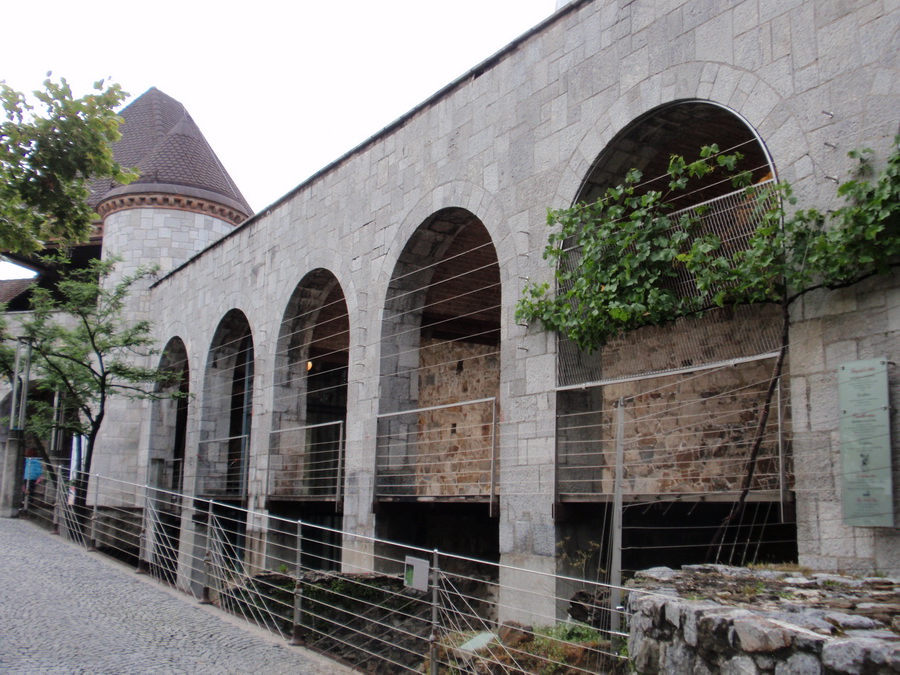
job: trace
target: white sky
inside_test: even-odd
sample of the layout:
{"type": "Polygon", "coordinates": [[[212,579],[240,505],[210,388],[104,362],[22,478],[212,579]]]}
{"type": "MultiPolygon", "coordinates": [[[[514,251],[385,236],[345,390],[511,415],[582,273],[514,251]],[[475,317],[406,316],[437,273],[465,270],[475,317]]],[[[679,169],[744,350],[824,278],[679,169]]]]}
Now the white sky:
{"type": "Polygon", "coordinates": [[[108,2],[104,0],[5,2],[2,21],[7,28],[0,43],[0,78],[21,91],[38,89],[48,70],[67,79],[79,95],[86,92],[94,81],[108,76],[136,97],[153,85],[184,104],[247,199],[257,212],[312,174],[369,137],[555,11],[555,0],[371,0],[214,2],[158,0],[108,2]]]}
{"type": "MultiPolygon", "coordinates": [[[[3,11],[4,34],[0,44],[0,78],[22,92],[40,88],[47,71],[67,79],[78,95],[86,93],[97,79],[110,78],[135,97],[154,86],[183,103],[254,210],[262,210],[312,174],[374,134],[554,12],[556,0],[337,0],[318,2],[307,0],[256,0],[252,2],[147,0],[141,2],[97,0],[6,2],[3,11]]],[[[12,276],[4,264],[0,264],[0,279],[12,276]]]]}

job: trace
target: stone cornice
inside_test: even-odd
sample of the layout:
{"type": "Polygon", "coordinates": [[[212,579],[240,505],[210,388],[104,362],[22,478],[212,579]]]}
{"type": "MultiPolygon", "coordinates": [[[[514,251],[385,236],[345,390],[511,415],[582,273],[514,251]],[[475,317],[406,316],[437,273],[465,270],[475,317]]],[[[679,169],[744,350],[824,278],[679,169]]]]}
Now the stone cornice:
{"type": "Polygon", "coordinates": [[[97,206],[97,212],[103,220],[110,214],[125,210],[139,208],[157,208],[178,210],[213,216],[236,226],[245,220],[247,216],[238,210],[214,201],[198,197],[159,192],[151,193],[142,193],[124,194],[107,198],[97,206]]]}

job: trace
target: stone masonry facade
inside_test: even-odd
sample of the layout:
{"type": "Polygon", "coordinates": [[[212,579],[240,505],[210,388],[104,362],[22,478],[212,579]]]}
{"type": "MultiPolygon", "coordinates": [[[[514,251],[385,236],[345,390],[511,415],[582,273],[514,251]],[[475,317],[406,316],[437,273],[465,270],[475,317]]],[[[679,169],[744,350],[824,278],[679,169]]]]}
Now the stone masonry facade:
{"type": "MultiPolygon", "coordinates": [[[[376,441],[385,385],[383,343],[386,297],[406,246],[432,215],[452,208],[469,214],[487,230],[499,270],[499,347],[459,356],[494,371],[480,379],[468,375],[427,395],[444,403],[464,395],[452,387],[471,386],[466,397],[497,396],[498,557],[509,566],[500,581],[506,589],[516,587],[516,566],[554,573],[557,536],[554,512],[557,451],[557,340],[551,333],[516,322],[515,305],[527,280],[550,280],[551,271],[542,259],[547,209],[570,206],[603,150],[630,124],[661,107],[684,101],[711,102],[755,132],[779,178],[791,182],[800,202],[823,209],[834,203],[834,177],[844,178],[850,166],[846,151],[867,146],[883,159],[897,134],[900,105],[900,6],[886,0],[780,0],[627,2],[623,0],[572,1],[525,35],[241,225],[207,245],[206,239],[229,229],[226,223],[182,224],[192,239],[166,258],[163,275],[138,298],[162,346],[179,337],[187,353],[192,400],[187,422],[184,487],[200,485],[198,452],[217,332],[225,315],[239,312],[252,339],[253,361],[245,503],[256,510],[266,509],[274,412],[280,328],[298,283],[313,272],[325,270],[337,281],[347,306],[345,459],[342,520],[344,529],[369,536],[375,532],[376,441]]],[[[900,276],[874,279],[846,291],[810,295],[792,316],[789,382],[800,562],[820,569],[900,572],[900,535],[896,528],[847,527],[841,520],[836,367],[847,360],[881,357],[900,362],[900,276]]],[[[95,471],[143,482],[154,428],[149,406],[120,403],[99,450],[95,471]]],[[[106,252],[123,256],[129,266],[145,261],[147,236],[164,234],[159,219],[125,209],[105,221],[106,252]]],[[[451,410],[419,416],[420,434],[441,416],[461,415],[454,423],[467,424],[466,415],[451,410]]],[[[900,401],[900,372],[890,370],[892,401],[900,401]]],[[[661,490],[680,481],[672,476],[635,490],[661,490]]],[[[898,428],[894,416],[893,439],[896,487],[898,428]]],[[[417,384],[419,396],[438,385],[424,379],[417,384]]],[[[365,565],[371,551],[359,550],[358,561],[365,565]]]]}

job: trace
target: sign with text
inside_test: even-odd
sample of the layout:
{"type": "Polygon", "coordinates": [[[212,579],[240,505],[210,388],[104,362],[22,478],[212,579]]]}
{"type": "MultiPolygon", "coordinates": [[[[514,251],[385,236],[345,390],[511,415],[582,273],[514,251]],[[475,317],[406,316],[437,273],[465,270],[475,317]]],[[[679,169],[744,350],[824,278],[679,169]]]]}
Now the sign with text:
{"type": "Polygon", "coordinates": [[[838,372],[838,383],[841,412],[840,419],[840,440],[842,471],[842,499],[844,524],[853,526],[894,527],[890,431],[890,415],[887,364],[886,359],[870,359],[841,365],[838,372]]]}

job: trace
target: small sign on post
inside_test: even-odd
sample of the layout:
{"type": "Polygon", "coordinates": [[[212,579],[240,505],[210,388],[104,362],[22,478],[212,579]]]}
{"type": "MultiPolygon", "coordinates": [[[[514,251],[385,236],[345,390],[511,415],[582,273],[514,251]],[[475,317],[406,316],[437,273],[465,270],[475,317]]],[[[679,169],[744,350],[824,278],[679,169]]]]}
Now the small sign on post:
{"type": "Polygon", "coordinates": [[[429,571],[429,560],[419,558],[412,556],[405,556],[404,583],[405,586],[423,592],[427,592],[429,587],[428,583],[429,571]]]}
{"type": "Polygon", "coordinates": [[[889,391],[886,359],[872,359],[848,363],[839,367],[838,382],[841,412],[840,426],[843,520],[849,526],[894,527],[894,518],[891,456],[889,391]]]}

